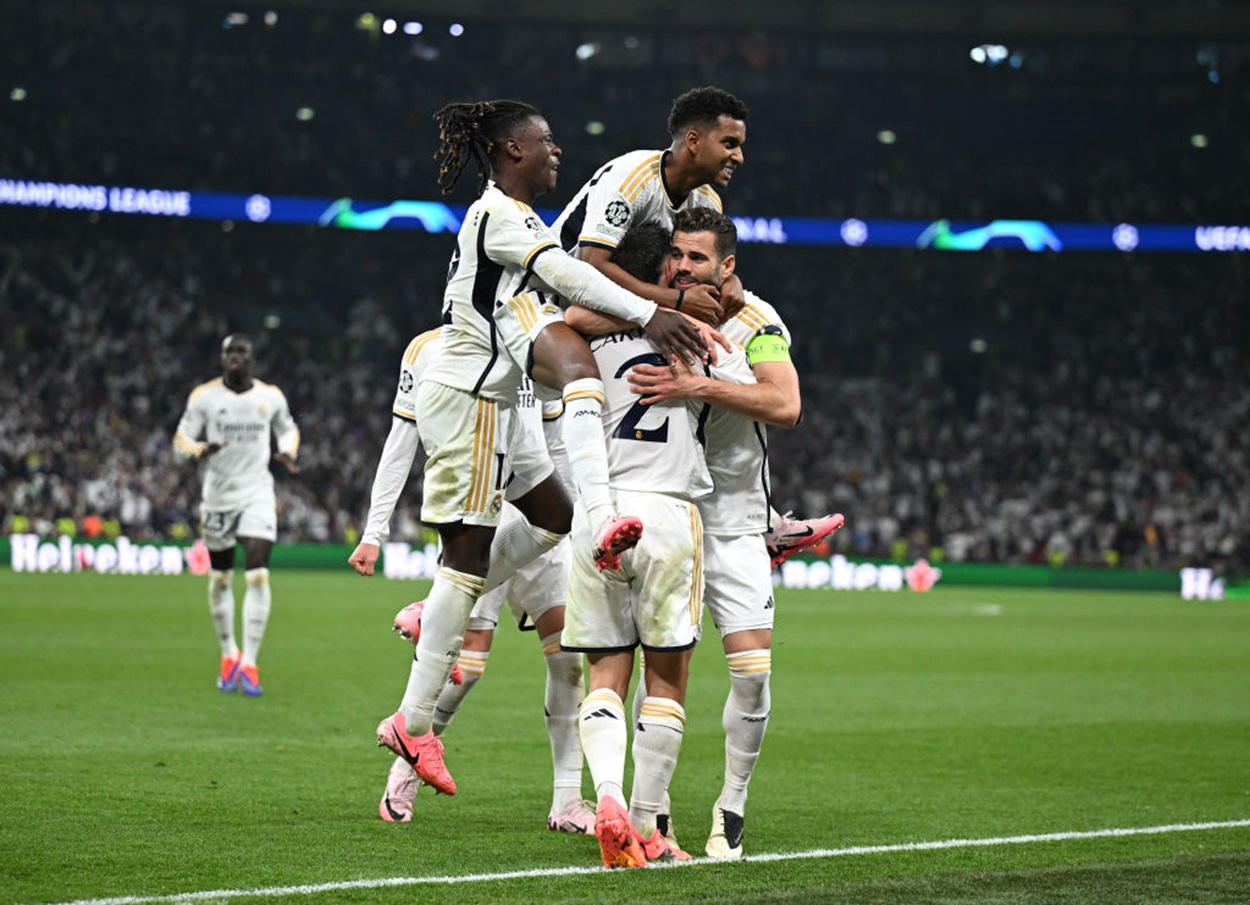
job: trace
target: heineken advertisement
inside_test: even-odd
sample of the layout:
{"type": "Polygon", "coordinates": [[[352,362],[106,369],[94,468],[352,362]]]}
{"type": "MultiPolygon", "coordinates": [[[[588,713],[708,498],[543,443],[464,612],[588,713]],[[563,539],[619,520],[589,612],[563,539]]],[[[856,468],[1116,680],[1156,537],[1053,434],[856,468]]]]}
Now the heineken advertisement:
{"type": "MultiPolygon", "coordinates": [[[[1068,588],[1167,592],[1195,600],[1250,599],[1250,581],[1233,581],[1210,569],[1192,568],[1174,571],[968,563],[930,563],[922,558],[910,563],[858,560],[836,554],[826,557],[794,557],[773,574],[776,585],[791,588],[875,591],[887,593],[928,591],[935,586],[1068,588]]],[[[208,552],[200,541],[181,543],[120,537],[87,541],[66,536],[42,537],[29,533],[0,538],[0,561],[16,572],[59,574],[91,571],[103,575],[153,575],[208,574],[208,552]]],[[[438,569],[438,548],[432,544],[416,546],[401,541],[383,544],[380,573],[394,580],[430,580],[438,569]]],[[[349,546],[332,544],[279,544],[274,547],[270,564],[277,569],[348,570],[349,546]]]]}

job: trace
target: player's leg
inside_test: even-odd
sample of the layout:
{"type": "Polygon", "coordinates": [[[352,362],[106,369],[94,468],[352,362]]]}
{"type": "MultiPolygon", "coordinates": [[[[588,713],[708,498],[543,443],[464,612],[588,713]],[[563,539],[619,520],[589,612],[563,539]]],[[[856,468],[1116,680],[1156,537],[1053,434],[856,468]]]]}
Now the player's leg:
{"type": "Polygon", "coordinates": [[[243,644],[239,670],[240,687],[245,695],[253,697],[260,696],[262,692],[258,670],[258,656],[266,632],[272,605],[272,595],[269,578],[269,563],[273,542],[271,538],[252,536],[246,532],[252,530],[247,524],[247,512],[241,522],[239,540],[244,552],[246,588],[243,600],[243,644]]]}
{"type": "MultiPolygon", "coordinates": [[[[583,756],[578,726],[578,717],[584,694],[583,655],[563,650],[561,646],[564,624],[565,606],[561,603],[541,611],[533,620],[541,643],[546,671],[544,713],[552,752],[553,774],[552,800],[548,818],[548,830],[586,834],[593,833],[595,807],[582,798],[583,756]]],[[[549,573],[559,574],[561,560],[566,571],[568,562],[566,544],[539,562],[550,565],[549,573]]],[[[555,590],[567,597],[567,581],[548,580],[555,590]]]]}
{"type": "Polygon", "coordinates": [[[732,859],[741,858],[747,788],[759,759],[770,713],[771,644],[774,612],[769,554],[759,536],[723,537],[710,535],[704,540],[707,560],[707,605],[721,634],[731,685],[721,716],[725,736],[725,771],[722,789],[713,808],[712,828],[706,848],[708,856],[732,859]]]}
{"type": "Polygon", "coordinates": [[[636,516],[622,516],[617,513],[609,491],[607,455],[601,417],[605,399],[604,388],[598,367],[585,341],[562,321],[547,324],[533,341],[533,380],[561,391],[565,409],[562,421],[563,435],[569,460],[570,476],[595,532],[592,554],[601,569],[618,569],[620,554],[636,545],[642,532],[642,522],[636,516]]]}
{"type": "Polygon", "coordinates": [[[236,691],[239,687],[238,670],[241,657],[235,634],[235,599],[233,586],[236,538],[233,532],[234,518],[232,513],[207,512],[201,509],[201,532],[210,556],[210,569],[208,587],[208,603],[211,617],[219,640],[221,655],[217,680],[217,689],[227,693],[236,691]]]}
{"type": "Polygon", "coordinates": [[[471,611],[483,592],[495,530],[503,503],[503,487],[506,462],[496,403],[438,384],[422,380],[417,392],[421,438],[427,453],[422,511],[423,522],[437,526],[442,544],[442,564],[425,601],[419,638],[400,710],[377,726],[378,743],[410,761],[423,781],[448,794],[454,794],[455,784],[442,762],[442,746],[432,731],[436,703],[458,658],[471,611]]]}
{"type": "Polygon", "coordinates": [[[596,793],[595,833],[600,845],[602,862],[608,867],[642,867],[647,862],[636,830],[631,823],[623,789],[627,742],[627,730],[623,701],[633,667],[633,653],[631,649],[626,651],[592,652],[587,654],[590,689],[582,703],[579,719],[581,741],[596,793]]]}
{"type": "Polygon", "coordinates": [[[633,782],[629,812],[649,860],[690,857],[667,841],[657,821],[678,760],[684,732],[685,717],[684,704],[690,655],[701,631],[703,585],[702,554],[702,528],[697,507],[687,502],[657,494],[628,494],[629,504],[645,518],[649,527],[627,565],[638,578],[636,619],[646,659],[645,677],[646,695],[641,705],[633,745],[633,782]]]}
{"type": "Polygon", "coordinates": [[[584,508],[578,505],[574,515],[568,599],[561,645],[566,652],[587,654],[589,690],[581,704],[578,719],[580,741],[595,790],[597,808],[595,830],[600,845],[602,861],[606,866],[644,866],[646,860],[629,819],[623,788],[628,728],[623,701],[627,693],[638,639],[628,578],[618,572],[600,573],[590,554],[594,539],[584,508]]]}
{"type": "Polygon", "coordinates": [[[630,816],[649,860],[688,860],[689,856],[669,840],[659,824],[659,814],[665,807],[665,798],[675,770],[683,739],[686,718],[684,704],[691,648],[677,651],[647,651],[645,672],[646,694],[640,710],[632,750],[634,770],[630,804],[630,816]]]}

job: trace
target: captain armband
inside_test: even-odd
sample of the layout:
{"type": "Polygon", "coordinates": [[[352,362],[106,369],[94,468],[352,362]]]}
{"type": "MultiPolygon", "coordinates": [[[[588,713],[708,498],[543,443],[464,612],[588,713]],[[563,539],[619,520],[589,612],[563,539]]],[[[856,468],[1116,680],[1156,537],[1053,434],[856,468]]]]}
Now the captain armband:
{"type": "Polygon", "coordinates": [[[753,366],[762,362],[791,362],[789,344],[785,337],[774,327],[767,327],[757,334],[746,344],[745,351],[748,363],[753,366]]]}

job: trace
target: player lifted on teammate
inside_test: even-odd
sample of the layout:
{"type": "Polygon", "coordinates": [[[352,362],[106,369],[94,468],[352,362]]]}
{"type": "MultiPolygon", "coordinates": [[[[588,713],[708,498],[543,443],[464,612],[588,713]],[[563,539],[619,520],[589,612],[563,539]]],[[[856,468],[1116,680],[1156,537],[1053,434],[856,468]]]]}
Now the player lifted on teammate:
{"type": "Polygon", "coordinates": [[[603,165],[567,205],[552,227],[565,249],[577,249],[579,256],[630,291],[714,325],[737,312],[742,303],[741,283],[733,275],[720,287],[702,285],[675,289],[637,278],[613,260],[613,254],[633,225],[652,222],[671,230],[673,215],[680,210],[705,207],[723,211],[718,189],[725,189],[744,160],[748,108],[740,99],[717,87],[707,86],[688,90],[674,99],[667,122],[671,143],[667,150],[636,150],[620,156],[603,165]]]}
{"type": "Polygon", "coordinates": [[[598,369],[585,342],[565,324],[553,294],[638,324],[668,353],[691,358],[706,354],[707,341],[686,319],[620,287],[587,264],[565,254],[530,204],[555,187],[561,152],[544,117],[533,106],[512,100],[449,104],[435,115],[440,128],[440,184],[449,192],[470,160],[477,165],[480,195],[465,215],[451,263],[442,316],[447,355],[428,369],[417,387],[418,428],[426,451],[422,520],[438,529],[444,558],[424,607],[421,635],[400,710],[377,726],[378,742],[408,760],[422,779],[450,795],[456,787],[443,762],[442,746],[432,732],[435,704],[458,657],[471,610],[490,580],[497,584],[556,544],[570,528],[572,508],[560,482],[550,471],[513,502],[525,518],[494,543],[505,491],[508,458],[499,424],[499,407],[512,405],[523,370],[537,383],[560,392],[564,406],[564,435],[573,483],[595,531],[591,554],[598,569],[618,568],[620,554],[638,542],[644,528],[639,518],[618,516],[611,501],[600,416],[604,397],[598,369]]]}

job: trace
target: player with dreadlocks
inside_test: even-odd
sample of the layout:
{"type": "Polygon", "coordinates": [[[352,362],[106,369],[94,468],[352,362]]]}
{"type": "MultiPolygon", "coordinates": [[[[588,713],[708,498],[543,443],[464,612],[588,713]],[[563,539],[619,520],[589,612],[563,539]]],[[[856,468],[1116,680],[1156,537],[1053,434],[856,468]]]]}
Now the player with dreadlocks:
{"type": "Polygon", "coordinates": [[[584,340],[566,325],[554,296],[637,323],[664,352],[687,359],[707,356],[709,340],[689,320],[613,283],[588,264],[567,255],[531,207],[534,198],[555,188],[561,152],[543,115],[531,105],[511,100],[448,104],[434,116],[440,128],[439,183],[447,194],[471,161],[478,167],[480,196],[466,212],[450,267],[442,316],[445,354],[425,371],[416,389],[420,438],[427,454],[421,520],[440,531],[442,562],[424,606],[421,632],[401,708],[377,727],[378,742],[409,762],[421,779],[438,791],[454,795],[455,785],[443,762],[442,745],[432,731],[435,704],[459,655],[468,619],[478,597],[556,544],[571,529],[573,509],[546,451],[506,450],[499,419],[515,401],[522,374],[559,393],[564,406],[563,431],[573,485],[594,533],[593,556],[597,569],[618,570],[622,553],[637,544],[644,528],[639,518],[617,514],[609,488],[607,458],[601,420],[604,392],[597,365],[584,340]],[[523,515],[496,534],[505,495],[523,515]]]}

